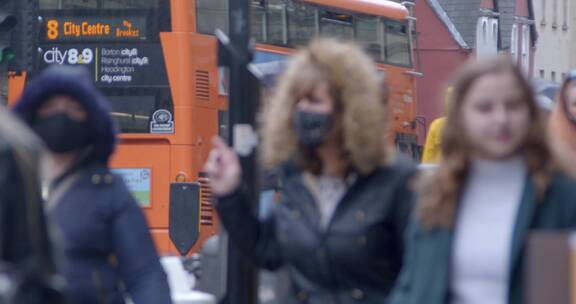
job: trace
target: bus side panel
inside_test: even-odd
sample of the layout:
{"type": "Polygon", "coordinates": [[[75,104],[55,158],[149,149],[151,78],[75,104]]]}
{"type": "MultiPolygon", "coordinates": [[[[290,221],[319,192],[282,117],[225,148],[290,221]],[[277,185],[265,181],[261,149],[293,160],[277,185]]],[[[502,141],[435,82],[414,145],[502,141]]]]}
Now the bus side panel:
{"type": "MultiPolygon", "coordinates": [[[[212,146],[211,141],[214,136],[218,135],[218,111],[214,109],[198,107],[194,107],[193,122],[196,132],[194,140],[195,144],[194,145],[197,149],[196,153],[190,155],[186,155],[187,158],[192,161],[192,174],[190,177],[194,180],[198,177],[207,158],[212,146]]],[[[175,161],[172,165],[176,165],[175,161]]]]}
{"type": "Polygon", "coordinates": [[[386,79],[389,90],[388,110],[390,113],[390,128],[392,132],[409,133],[414,133],[414,130],[411,125],[414,119],[415,107],[414,93],[412,77],[405,74],[403,69],[392,67],[387,67],[386,72],[386,79]]]}
{"type": "Polygon", "coordinates": [[[195,106],[216,109],[218,105],[217,101],[219,94],[219,90],[220,82],[218,66],[217,49],[217,43],[215,38],[211,36],[191,33],[190,38],[191,62],[192,67],[193,79],[192,83],[194,96],[193,100],[195,106]]]}
{"type": "Polygon", "coordinates": [[[414,77],[406,73],[407,69],[399,67],[386,66],[386,79],[389,90],[388,108],[390,121],[389,130],[386,137],[390,143],[395,144],[396,148],[412,157],[416,160],[420,158],[420,149],[418,148],[417,133],[418,124],[415,116],[416,114],[415,81],[414,77]]]}
{"type": "MultiPolygon", "coordinates": [[[[173,177],[187,167],[192,169],[185,172],[189,181],[198,182],[204,163],[207,158],[211,148],[211,138],[218,134],[218,117],[217,110],[213,109],[198,107],[194,107],[192,119],[196,133],[195,144],[193,148],[185,145],[178,145],[172,148],[172,159],[173,177]]],[[[201,193],[200,220],[200,237],[190,252],[197,252],[208,238],[218,233],[218,223],[216,211],[214,209],[211,193],[203,186],[201,193]]]]}
{"type": "MultiPolygon", "coordinates": [[[[193,69],[191,63],[191,59],[195,54],[191,54],[190,43],[190,36],[186,33],[161,33],[160,35],[168,77],[175,108],[184,107],[191,107],[193,99],[192,81],[193,69]]],[[[181,130],[175,132],[176,139],[180,137],[181,133],[188,133],[181,130]]]]}
{"type": "Polygon", "coordinates": [[[204,163],[207,158],[211,148],[211,139],[219,133],[218,109],[220,108],[220,78],[217,59],[217,46],[216,39],[210,36],[195,34],[190,34],[191,63],[193,74],[193,107],[192,122],[196,131],[194,140],[197,149],[194,154],[187,156],[193,159],[193,165],[195,166],[193,178],[198,179],[203,183],[201,194],[201,210],[200,229],[201,233],[198,241],[194,246],[193,251],[199,250],[206,240],[210,237],[218,233],[219,222],[213,206],[213,199],[207,186],[205,178],[201,177],[204,163]]]}
{"type": "MultiPolygon", "coordinates": [[[[170,153],[169,176],[165,183],[166,188],[176,180],[176,176],[181,173],[185,174],[187,182],[197,182],[204,163],[211,147],[211,138],[218,134],[218,88],[219,83],[216,50],[216,43],[213,37],[183,32],[162,33],[161,37],[174,104],[175,120],[175,134],[171,138],[172,147],[170,153]]],[[[190,219],[199,221],[200,227],[200,236],[190,253],[199,251],[205,240],[218,232],[218,222],[208,191],[203,191],[201,200],[200,219],[190,219]]],[[[153,229],[152,233],[162,254],[177,254],[177,250],[169,239],[168,230],[168,225],[159,229],[153,229]]]]}
{"type": "Polygon", "coordinates": [[[196,30],[195,1],[183,0],[171,0],[170,6],[171,10],[172,22],[172,32],[195,32],[196,30]]]}

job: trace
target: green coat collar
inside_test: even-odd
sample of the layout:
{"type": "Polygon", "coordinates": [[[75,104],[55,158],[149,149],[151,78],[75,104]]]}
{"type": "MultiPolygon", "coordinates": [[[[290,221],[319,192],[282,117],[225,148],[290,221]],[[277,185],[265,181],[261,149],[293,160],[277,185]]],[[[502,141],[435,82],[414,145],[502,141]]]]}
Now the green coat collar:
{"type": "Polygon", "coordinates": [[[533,183],[529,177],[527,177],[523,194],[517,215],[513,234],[512,238],[510,262],[509,277],[512,278],[515,267],[518,267],[519,257],[520,259],[533,220],[536,208],[536,195],[533,183]]]}

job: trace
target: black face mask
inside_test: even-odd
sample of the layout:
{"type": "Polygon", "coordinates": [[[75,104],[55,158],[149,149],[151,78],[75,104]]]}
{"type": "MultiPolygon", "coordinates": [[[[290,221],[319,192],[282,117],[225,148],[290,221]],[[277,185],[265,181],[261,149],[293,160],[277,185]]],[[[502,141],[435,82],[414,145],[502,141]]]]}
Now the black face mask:
{"type": "Polygon", "coordinates": [[[306,111],[296,111],[294,115],[294,124],[299,143],[302,147],[310,149],[316,149],[326,141],[332,126],[332,118],[330,114],[326,114],[306,111]]]}
{"type": "Polygon", "coordinates": [[[44,142],[50,150],[56,153],[66,153],[85,146],[89,140],[89,132],[87,123],[78,121],[70,117],[68,114],[63,113],[44,117],[38,117],[34,123],[33,128],[36,133],[44,142]]]}

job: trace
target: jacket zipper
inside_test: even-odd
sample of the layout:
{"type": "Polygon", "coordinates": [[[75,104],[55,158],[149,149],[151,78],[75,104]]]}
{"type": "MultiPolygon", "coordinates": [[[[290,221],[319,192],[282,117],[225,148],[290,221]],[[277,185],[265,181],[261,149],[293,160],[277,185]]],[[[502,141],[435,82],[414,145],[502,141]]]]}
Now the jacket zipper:
{"type": "Polygon", "coordinates": [[[105,289],[103,285],[102,278],[99,271],[95,270],[93,271],[92,272],[92,278],[96,289],[98,294],[98,303],[105,304],[106,304],[106,293],[105,289]]]}

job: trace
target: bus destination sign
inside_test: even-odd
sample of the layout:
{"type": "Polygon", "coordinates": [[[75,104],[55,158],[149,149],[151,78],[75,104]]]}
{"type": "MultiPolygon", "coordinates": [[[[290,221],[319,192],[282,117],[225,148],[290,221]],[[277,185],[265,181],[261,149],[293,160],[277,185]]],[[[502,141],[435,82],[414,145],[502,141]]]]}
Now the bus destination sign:
{"type": "Polygon", "coordinates": [[[45,23],[44,40],[50,42],[68,42],[91,41],[144,41],[147,39],[146,22],[146,17],[131,16],[127,17],[53,17],[47,18],[45,23]]]}

